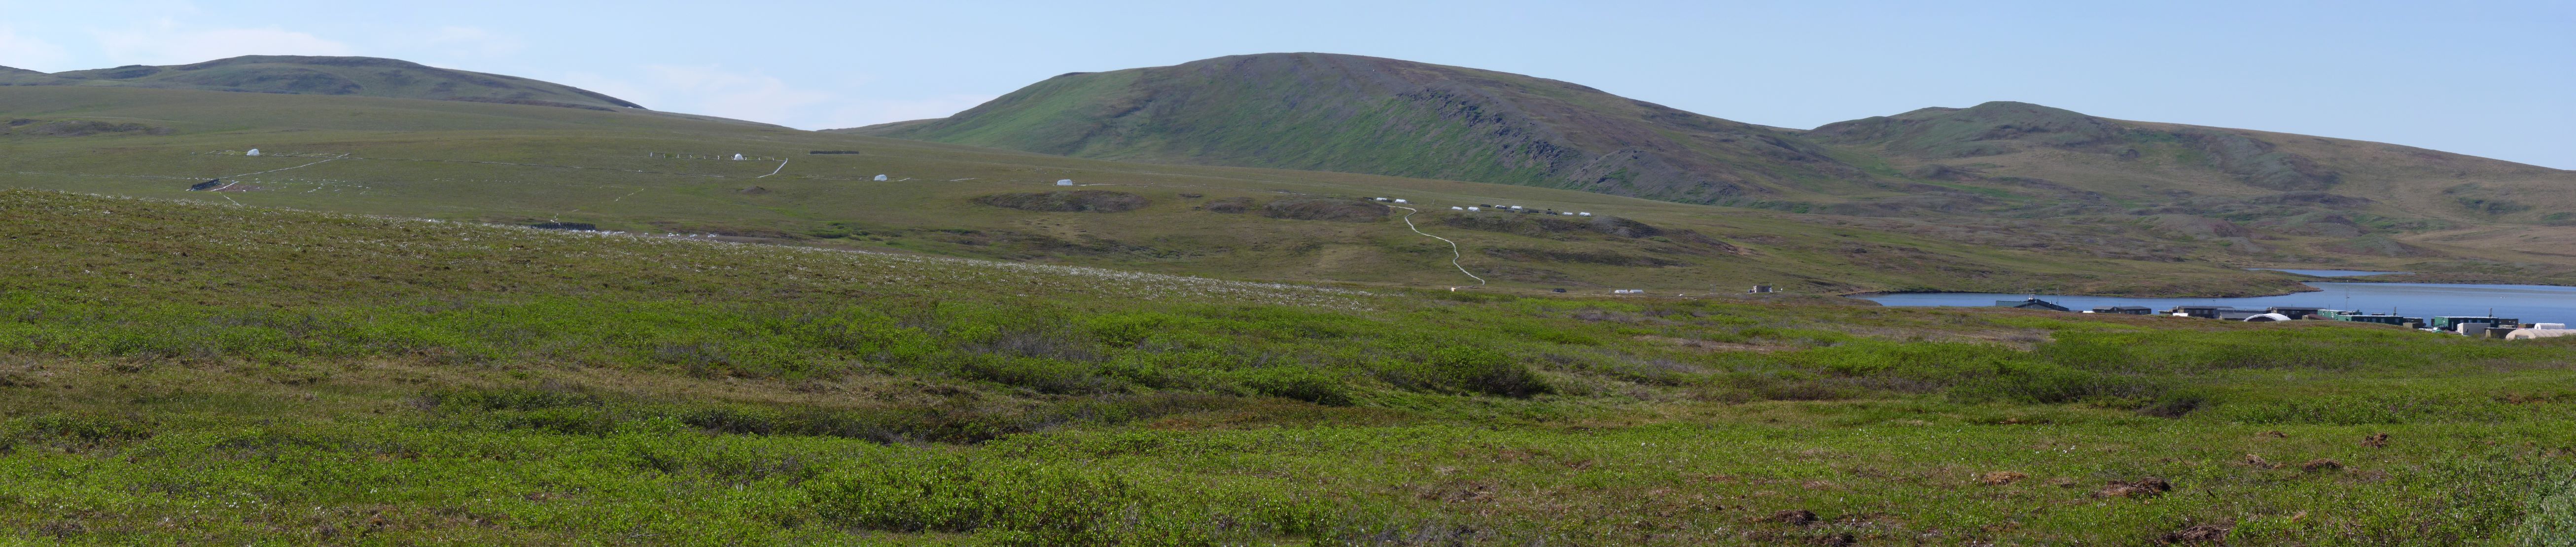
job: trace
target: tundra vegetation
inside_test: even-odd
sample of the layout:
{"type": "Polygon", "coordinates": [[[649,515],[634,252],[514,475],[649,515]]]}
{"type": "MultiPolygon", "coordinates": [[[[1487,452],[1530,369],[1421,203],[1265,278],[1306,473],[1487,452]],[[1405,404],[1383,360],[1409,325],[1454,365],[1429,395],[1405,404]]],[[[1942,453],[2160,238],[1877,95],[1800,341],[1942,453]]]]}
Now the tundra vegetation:
{"type": "MultiPolygon", "coordinates": [[[[2304,213],[2276,230],[2273,205],[2227,201],[2247,215],[2200,216],[2218,201],[2169,211],[2148,200],[2131,204],[2150,216],[1969,216],[1930,218],[1794,213],[1643,200],[1564,189],[1323,172],[1097,161],[898,139],[814,132],[621,108],[617,112],[470,101],[135,88],[83,84],[0,87],[0,186],[497,224],[571,226],[630,232],[715,234],[731,240],[1078,265],[1237,279],[1331,281],[1441,289],[1462,282],[1449,245],[1414,233],[1396,214],[1460,246],[1460,265],[1494,284],[1515,289],[1774,285],[1799,293],[1925,290],[2177,296],[2248,296],[2304,290],[2294,275],[2243,270],[2251,266],[2392,270],[2447,276],[2441,281],[2536,282],[2575,278],[2553,253],[2465,259],[2451,243],[2426,240],[2440,227],[2398,211],[2304,213]],[[1525,206],[1531,213],[1451,210],[1480,204],[1525,206]],[[1421,213],[1392,210],[1367,197],[1404,198],[1421,213]],[[1546,210],[1595,212],[1595,218],[1537,214],[1546,210]],[[187,190],[214,178],[221,193],[187,190]],[[730,161],[735,154],[780,161],[730,161]],[[2318,245],[2350,253],[2310,253],[2318,245]]],[[[2479,191],[2541,207],[2526,214],[2565,210],[2491,181],[2479,191]]],[[[2559,239],[2493,235],[2536,251],[2557,253],[2559,239]]],[[[2297,203],[2334,201],[2336,196],[2302,194],[2297,203]]]]}
{"type": "Polygon", "coordinates": [[[1253,283],[1082,268],[735,244],[17,190],[0,191],[9,260],[0,277],[0,536],[36,544],[910,544],[1021,545],[2040,544],[2567,545],[2576,525],[2576,343],[2480,340],[2345,323],[2236,324],[2175,318],[1861,306],[1729,298],[1566,298],[1253,283]]]}

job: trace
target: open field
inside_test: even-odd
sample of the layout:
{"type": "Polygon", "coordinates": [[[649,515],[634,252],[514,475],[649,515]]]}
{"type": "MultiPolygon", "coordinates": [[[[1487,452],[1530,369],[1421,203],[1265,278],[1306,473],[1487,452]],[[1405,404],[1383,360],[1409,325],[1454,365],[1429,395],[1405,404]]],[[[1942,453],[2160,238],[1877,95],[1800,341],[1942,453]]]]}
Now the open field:
{"type": "MultiPolygon", "coordinates": [[[[647,114],[466,102],[111,88],[10,87],[0,118],[132,124],[145,130],[62,136],[23,131],[0,135],[0,178],[9,185],[130,196],[514,224],[571,223],[632,232],[720,234],[733,240],[1087,265],[1241,279],[1351,282],[1439,289],[1471,282],[1448,266],[1448,245],[1413,233],[1392,218],[1346,222],[1273,218],[1269,204],[1392,195],[1428,209],[1415,222],[1464,246],[1466,267],[1506,290],[1642,288],[1662,294],[1740,291],[1756,283],[1826,294],[1878,290],[2030,291],[2147,295],[2249,295],[2299,290],[2290,276],[2240,271],[2235,267],[2307,263],[2412,271],[2497,270],[2493,263],[2443,265],[2438,258],[2348,260],[2253,253],[2231,241],[2183,234],[2159,226],[2014,219],[1933,220],[1854,217],[1677,204],[1556,189],[1320,172],[1116,163],[647,114]],[[1117,192],[1143,204],[1120,212],[1029,211],[979,204],[977,197],[1062,190],[1051,182],[1070,178],[1083,190],[1117,192]],[[1636,221],[1646,230],[1537,222],[1538,215],[1461,214],[1446,207],[1484,204],[1589,212],[1636,221]],[[289,168],[239,177],[223,192],[184,191],[203,180],[289,168]],[[681,159],[668,154],[727,157],[739,153],[787,162],[681,159]],[[1243,213],[1217,212],[1237,202],[1249,204],[1243,213]],[[218,154],[252,148],[270,155],[218,154]]],[[[2562,272],[2541,265],[2491,274],[2542,281],[2562,272]]]]}
{"type": "Polygon", "coordinates": [[[1760,545],[2227,544],[2234,545],[2562,545],[2576,534],[2576,340],[2512,343],[2342,323],[2231,324],[2188,319],[1818,304],[1799,299],[1530,297],[1383,286],[1255,283],[1049,265],[611,235],[207,203],[0,190],[0,234],[11,246],[0,286],[0,526],[14,541],[42,544],[509,544],[1760,545]]]}

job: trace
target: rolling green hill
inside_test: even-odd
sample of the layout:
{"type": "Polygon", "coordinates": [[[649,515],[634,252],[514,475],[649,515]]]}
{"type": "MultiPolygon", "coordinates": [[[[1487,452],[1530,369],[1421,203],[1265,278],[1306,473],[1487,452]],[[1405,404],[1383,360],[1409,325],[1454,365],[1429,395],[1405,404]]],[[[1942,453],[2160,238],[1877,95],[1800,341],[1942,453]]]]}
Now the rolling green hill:
{"type": "MultiPolygon", "coordinates": [[[[2053,196],[2010,207],[1935,200],[1933,207],[2009,216],[2061,216],[2111,222],[2227,224],[2241,229],[2249,244],[2313,256],[2379,255],[2438,263],[2430,269],[2565,271],[2565,245],[2576,238],[2576,172],[2388,144],[2248,130],[2107,119],[2026,103],[1994,102],[1967,108],[1928,108],[1898,115],[1827,124],[1803,135],[1851,154],[1872,156],[1910,178],[1970,190],[2053,196]],[[2451,245],[2451,252],[2426,251],[2419,244],[2451,245]]],[[[1923,214],[1920,210],[1880,214],[1923,214]]]]}
{"type": "Polygon", "coordinates": [[[2246,272],[2224,244],[2164,237],[2142,227],[1975,224],[1856,226],[1857,218],[1718,208],[1535,187],[1321,172],[1123,163],[625,112],[445,101],[66,86],[0,87],[0,119],[29,120],[0,134],[0,178],[10,185],[96,193],[514,224],[586,225],[605,230],[716,235],[724,239],[1092,265],[1243,279],[1331,281],[1437,287],[1475,285],[1451,260],[1502,289],[1602,291],[1617,287],[1700,293],[1768,283],[1814,294],[1906,289],[2013,291],[2045,289],[2118,294],[2260,294],[2298,290],[2291,276],[2246,272]],[[1411,224],[1461,244],[1458,249],[1410,230],[1401,215],[1309,221],[1365,197],[1402,197],[1421,210],[1411,224]],[[1114,192],[1117,210],[1047,211],[1056,191],[1114,192]],[[1484,204],[1595,214],[1592,218],[1449,210],[1484,204]],[[236,184],[215,193],[185,190],[215,177],[236,184]]]}
{"type": "Polygon", "coordinates": [[[2466,222],[2537,223],[2552,214],[2576,210],[2576,198],[2561,190],[2576,188],[2576,172],[2378,143],[2233,129],[2114,120],[2026,103],[1992,102],[1969,108],[1928,108],[1902,114],[1827,124],[1803,135],[1821,143],[1850,146],[1881,158],[1919,178],[1972,182],[1992,176],[2043,175],[2077,189],[2143,196],[2157,192],[2242,197],[2271,195],[2354,211],[2374,210],[2370,203],[2387,203],[2392,211],[2466,222]],[[2437,192],[2446,199],[2422,199],[2437,192]]]}
{"type": "Polygon", "coordinates": [[[1816,146],[1769,128],[1703,116],[1609,94],[1577,84],[1498,72],[1350,55],[1295,53],[1221,57],[1173,66],[1059,75],[946,119],[882,125],[838,131],[1103,159],[1333,171],[1541,186],[1694,203],[1771,199],[1868,184],[1873,178],[1816,146]]]}
{"type": "Polygon", "coordinates": [[[2077,226],[2134,228],[2164,239],[2226,246],[2222,254],[2247,263],[2331,263],[2446,273],[2444,278],[2565,282],[2576,278],[2576,256],[2556,249],[2576,240],[2576,172],[2377,143],[2233,129],[2115,120],[2032,104],[1997,102],[1966,108],[1937,108],[1830,124],[1808,131],[1756,127],[1613,96],[1576,84],[1496,72],[1357,56],[1299,53],[1223,57],[1173,66],[1060,75],[948,118],[882,124],[837,132],[959,143],[1078,157],[1185,164],[1280,167],[1533,185],[1670,201],[1870,218],[1857,223],[1884,230],[1956,231],[1939,227],[2035,221],[2052,242],[2089,240],[2077,226]]]}
{"type": "Polygon", "coordinates": [[[569,86],[524,78],[431,67],[401,60],[363,57],[283,56],[250,55],[183,65],[159,66],[133,65],[113,68],[46,73],[16,69],[0,70],[0,85],[27,86],[105,86],[295,94],[342,95],[504,103],[598,109],[643,107],[625,100],[569,86]]]}

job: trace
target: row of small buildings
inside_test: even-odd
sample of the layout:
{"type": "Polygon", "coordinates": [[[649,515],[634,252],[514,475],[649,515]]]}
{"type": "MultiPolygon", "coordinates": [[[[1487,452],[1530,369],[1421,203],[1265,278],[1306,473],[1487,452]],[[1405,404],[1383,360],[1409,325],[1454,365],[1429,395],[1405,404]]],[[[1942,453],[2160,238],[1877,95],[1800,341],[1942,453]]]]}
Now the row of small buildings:
{"type": "MultiPolygon", "coordinates": [[[[2521,319],[2475,316],[2441,316],[2422,318],[2310,307],[2278,306],[2261,309],[2243,309],[2225,306],[2185,305],[2161,311],[2145,306],[2102,306],[2080,313],[2142,315],[2164,315],[2234,321],[2257,322],[2304,320],[2348,321],[2391,325],[2429,331],[2499,339],[2526,339],[2576,335],[2576,331],[2561,323],[2524,323],[2521,319]]],[[[1996,306],[2069,312],[2076,310],[2035,298],[2016,301],[1997,301],[1996,306]]]]}

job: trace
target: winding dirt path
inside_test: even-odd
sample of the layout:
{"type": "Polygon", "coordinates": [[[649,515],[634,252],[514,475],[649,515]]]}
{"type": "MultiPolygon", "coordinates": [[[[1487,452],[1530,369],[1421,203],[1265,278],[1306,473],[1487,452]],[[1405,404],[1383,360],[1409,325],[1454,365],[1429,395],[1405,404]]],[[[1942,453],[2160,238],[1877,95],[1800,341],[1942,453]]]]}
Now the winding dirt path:
{"type": "Polygon", "coordinates": [[[1477,287],[1486,286],[1487,281],[1466,270],[1460,262],[1463,256],[1457,243],[1453,241],[1426,233],[1418,229],[1409,219],[1420,210],[1410,207],[1387,205],[1391,208],[1402,209],[1409,211],[1402,218],[1409,228],[1418,234],[1437,239],[1449,244],[1452,248],[1453,254],[1452,264],[1460,272],[1477,281],[1477,287]]]}

